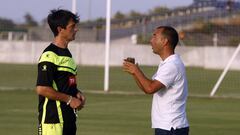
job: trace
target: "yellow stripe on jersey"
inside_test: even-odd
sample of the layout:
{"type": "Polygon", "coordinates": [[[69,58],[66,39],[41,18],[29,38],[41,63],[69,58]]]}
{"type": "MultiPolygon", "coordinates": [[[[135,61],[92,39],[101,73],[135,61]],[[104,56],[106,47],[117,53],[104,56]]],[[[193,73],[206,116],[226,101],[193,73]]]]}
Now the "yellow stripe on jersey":
{"type": "Polygon", "coordinates": [[[55,53],[51,51],[48,51],[44,52],[41,56],[40,61],[39,59],[39,63],[44,62],[50,62],[58,66],[57,70],[60,71],[64,71],[72,73],[75,75],[76,75],[77,71],[77,66],[73,59],[70,57],[64,56],[60,56],[55,53]]]}
{"type": "MultiPolygon", "coordinates": [[[[58,114],[59,119],[60,123],[62,123],[63,125],[64,120],[63,122],[63,117],[61,107],[61,102],[57,100],[56,99],[56,103],[58,114]]],[[[55,81],[53,81],[53,88],[58,91],[58,89],[56,85],[55,81]]]]}

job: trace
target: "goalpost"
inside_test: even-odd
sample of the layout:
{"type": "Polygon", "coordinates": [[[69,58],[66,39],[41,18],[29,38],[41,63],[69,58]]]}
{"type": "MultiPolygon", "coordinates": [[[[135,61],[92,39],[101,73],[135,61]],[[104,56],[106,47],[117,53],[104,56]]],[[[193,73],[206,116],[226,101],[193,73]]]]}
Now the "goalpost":
{"type": "MultiPolygon", "coordinates": [[[[104,90],[106,93],[109,89],[109,66],[110,44],[110,37],[111,21],[111,0],[106,0],[106,30],[105,47],[105,58],[104,79],[104,90]]],[[[72,0],[72,12],[75,14],[77,10],[77,5],[76,0],[72,0]]]]}
{"type": "Polygon", "coordinates": [[[224,70],[219,78],[217,82],[213,88],[210,94],[210,97],[213,97],[220,85],[225,76],[229,69],[233,61],[236,57],[240,50],[240,43],[237,48],[233,54],[231,58],[228,63],[224,69],[224,70]]]}
{"type": "Polygon", "coordinates": [[[72,13],[76,14],[77,10],[77,5],[76,0],[72,0],[72,13]]]}
{"type": "Polygon", "coordinates": [[[109,65],[110,45],[111,25],[111,0],[107,0],[106,3],[107,1],[106,6],[106,30],[105,45],[105,61],[104,76],[104,90],[106,93],[109,89],[109,65]]]}

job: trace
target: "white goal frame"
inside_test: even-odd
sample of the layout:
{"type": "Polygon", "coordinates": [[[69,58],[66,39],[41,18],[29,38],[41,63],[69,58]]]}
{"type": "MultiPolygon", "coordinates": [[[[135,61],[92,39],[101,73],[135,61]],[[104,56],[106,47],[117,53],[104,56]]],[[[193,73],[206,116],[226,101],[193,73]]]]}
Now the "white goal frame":
{"type": "Polygon", "coordinates": [[[224,70],[216,83],[212,90],[210,94],[210,97],[213,97],[218,89],[225,76],[229,69],[233,61],[236,57],[240,50],[240,43],[237,48],[233,54],[231,58],[228,63],[224,69],[224,70]]]}

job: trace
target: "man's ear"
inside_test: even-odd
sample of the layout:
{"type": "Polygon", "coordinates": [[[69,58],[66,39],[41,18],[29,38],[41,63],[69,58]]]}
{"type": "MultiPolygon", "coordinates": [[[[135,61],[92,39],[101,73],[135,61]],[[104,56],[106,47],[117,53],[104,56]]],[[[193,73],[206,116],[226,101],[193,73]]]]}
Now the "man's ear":
{"type": "Polygon", "coordinates": [[[169,41],[167,38],[164,38],[163,41],[164,45],[167,45],[169,41]]]}
{"type": "Polygon", "coordinates": [[[60,33],[62,29],[59,25],[57,28],[58,33],[60,33]]]}

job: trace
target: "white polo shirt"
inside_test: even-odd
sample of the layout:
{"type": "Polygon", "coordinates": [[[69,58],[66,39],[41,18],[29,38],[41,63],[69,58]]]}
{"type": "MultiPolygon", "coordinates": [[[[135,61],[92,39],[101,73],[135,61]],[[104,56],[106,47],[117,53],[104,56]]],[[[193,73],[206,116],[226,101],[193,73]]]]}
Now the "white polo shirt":
{"type": "Polygon", "coordinates": [[[185,67],[179,55],[175,54],[170,56],[162,62],[159,65],[157,72],[153,75],[152,79],[154,80],[158,80],[159,81],[167,87],[162,89],[161,89],[155,93],[154,93],[153,97],[152,106],[152,115],[151,113],[152,121],[152,128],[158,128],[166,130],[170,130],[172,128],[176,129],[177,128],[182,128],[187,127],[189,126],[188,121],[186,117],[186,103],[188,92],[187,82],[185,70],[185,67]]]}

